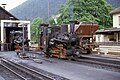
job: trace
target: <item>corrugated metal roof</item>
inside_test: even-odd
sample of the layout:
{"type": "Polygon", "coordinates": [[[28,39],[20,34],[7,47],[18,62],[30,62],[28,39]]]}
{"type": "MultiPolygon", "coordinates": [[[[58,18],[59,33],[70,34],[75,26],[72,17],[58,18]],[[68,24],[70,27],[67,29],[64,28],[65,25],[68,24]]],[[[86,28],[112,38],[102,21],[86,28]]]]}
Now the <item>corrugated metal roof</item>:
{"type": "Polygon", "coordinates": [[[97,29],[96,34],[108,33],[113,32],[120,32],[120,28],[106,28],[108,29],[104,29],[98,30],[97,29]]]}

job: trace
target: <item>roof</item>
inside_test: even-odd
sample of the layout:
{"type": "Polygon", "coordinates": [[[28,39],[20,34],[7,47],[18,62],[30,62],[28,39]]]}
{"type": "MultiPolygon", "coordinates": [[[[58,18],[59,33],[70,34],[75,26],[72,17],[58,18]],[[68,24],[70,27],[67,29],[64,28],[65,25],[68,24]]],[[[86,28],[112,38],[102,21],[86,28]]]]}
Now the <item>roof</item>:
{"type": "Polygon", "coordinates": [[[98,30],[97,29],[96,34],[101,34],[114,32],[120,32],[120,28],[114,27],[116,28],[110,28],[98,30]]]}
{"type": "Polygon", "coordinates": [[[98,24],[93,22],[81,22],[83,23],[79,25],[81,26],[98,26],[98,24]]]}
{"type": "Polygon", "coordinates": [[[120,7],[119,7],[117,8],[116,8],[109,13],[111,14],[115,14],[120,13],[120,7]]]}
{"type": "Polygon", "coordinates": [[[95,33],[98,28],[98,24],[93,22],[80,22],[79,26],[78,24],[76,28],[75,26],[75,28],[76,33],[83,35],[88,35],[86,36],[91,35],[95,34],[95,33]]]}
{"type": "Polygon", "coordinates": [[[12,17],[14,17],[15,20],[19,20],[19,19],[10,13],[0,6],[0,9],[4,11],[6,13],[12,17]]]}
{"type": "Polygon", "coordinates": [[[77,31],[77,29],[78,29],[82,26],[89,26],[87,27],[91,26],[96,27],[100,26],[96,23],[92,22],[79,22],[79,24],[75,27],[75,31],[77,31]]]}

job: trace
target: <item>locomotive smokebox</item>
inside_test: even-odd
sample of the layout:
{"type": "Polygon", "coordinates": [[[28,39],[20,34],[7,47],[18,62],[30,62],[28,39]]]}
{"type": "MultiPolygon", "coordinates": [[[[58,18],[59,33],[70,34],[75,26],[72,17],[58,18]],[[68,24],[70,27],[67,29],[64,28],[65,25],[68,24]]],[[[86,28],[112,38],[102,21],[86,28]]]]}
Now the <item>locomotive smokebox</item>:
{"type": "Polygon", "coordinates": [[[63,33],[67,32],[68,34],[68,25],[64,24],[62,25],[61,26],[61,33],[63,33]]]}

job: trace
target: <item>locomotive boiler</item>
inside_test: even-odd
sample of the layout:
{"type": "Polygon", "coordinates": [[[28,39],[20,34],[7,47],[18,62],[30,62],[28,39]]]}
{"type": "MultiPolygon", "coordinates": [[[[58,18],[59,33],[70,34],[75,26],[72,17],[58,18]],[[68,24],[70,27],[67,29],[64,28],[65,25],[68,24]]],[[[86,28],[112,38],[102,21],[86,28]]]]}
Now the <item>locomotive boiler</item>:
{"type": "Polygon", "coordinates": [[[56,35],[55,36],[50,38],[48,42],[47,53],[48,51],[47,55],[50,56],[55,56],[61,58],[71,58],[80,56],[81,50],[79,46],[79,39],[77,35],[75,34],[61,33],[60,33],[56,35]]]}

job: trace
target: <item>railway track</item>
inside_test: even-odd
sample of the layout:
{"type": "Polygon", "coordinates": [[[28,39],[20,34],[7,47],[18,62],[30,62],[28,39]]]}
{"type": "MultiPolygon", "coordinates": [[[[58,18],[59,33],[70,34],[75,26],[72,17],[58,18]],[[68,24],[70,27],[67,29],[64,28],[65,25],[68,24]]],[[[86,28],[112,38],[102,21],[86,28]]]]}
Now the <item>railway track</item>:
{"type": "MultiPolygon", "coordinates": [[[[79,64],[88,66],[97,68],[104,69],[117,72],[120,72],[120,59],[116,59],[105,57],[99,57],[101,56],[97,57],[93,57],[95,56],[90,57],[82,55],[84,56],[81,57],[74,60],[76,61],[68,61],[66,62],[78,63],[79,64]]],[[[36,58],[47,61],[53,63],[51,62],[55,62],[53,60],[49,58],[50,59],[45,59],[41,57],[40,58],[41,54],[38,54],[34,52],[31,52],[31,54],[35,54],[37,57],[36,58]]]]}
{"type": "Polygon", "coordinates": [[[2,59],[1,62],[2,67],[3,66],[10,71],[19,77],[20,80],[54,80],[52,77],[42,74],[34,70],[27,67],[13,62],[8,60],[2,59]]]}
{"type": "Polygon", "coordinates": [[[103,57],[99,58],[101,57],[97,58],[83,57],[77,59],[74,61],[76,61],[80,64],[81,64],[94,67],[96,68],[100,68],[108,70],[120,72],[120,61],[119,60],[115,60],[107,58],[101,58],[103,57]]]}

